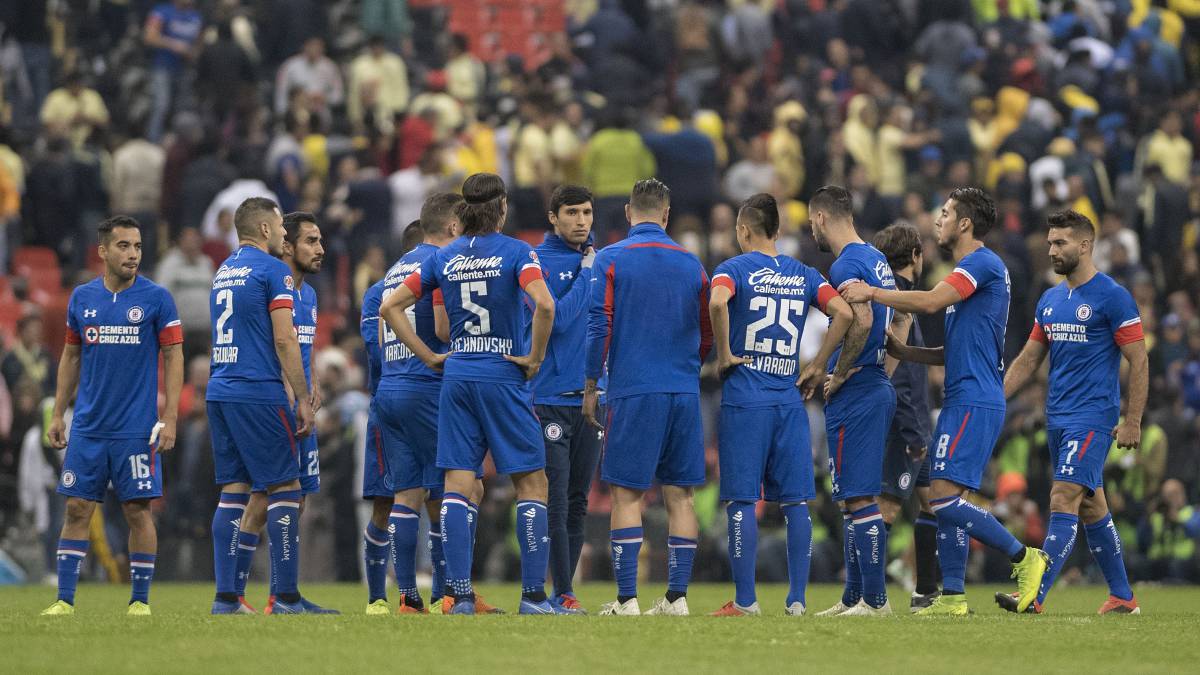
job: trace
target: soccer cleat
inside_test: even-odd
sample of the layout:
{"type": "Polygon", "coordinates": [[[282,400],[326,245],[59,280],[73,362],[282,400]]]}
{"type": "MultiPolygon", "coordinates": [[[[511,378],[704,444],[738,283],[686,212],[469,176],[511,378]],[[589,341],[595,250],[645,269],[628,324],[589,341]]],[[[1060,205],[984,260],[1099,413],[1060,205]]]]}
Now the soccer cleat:
{"type": "Polygon", "coordinates": [[[76,610],[73,605],[63,600],[58,600],[39,614],[42,616],[72,616],[76,610]]]}
{"type": "Polygon", "coordinates": [[[941,594],[940,590],[927,594],[920,594],[913,591],[910,601],[910,612],[915,613],[922,609],[931,606],[941,594]]]}
{"type": "Polygon", "coordinates": [[[211,610],[211,614],[216,615],[249,614],[254,614],[254,612],[236,601],[230,602],[219,600],[214,600],[211,610]]]}
{"type": "Polygon", "coordinates": [[[322,607],[302,597],[301,596],[299,603],[304,609],[305,613],[323,615],[339,615],[342,613],[339,610],[322,607]]]}
{"type": "Polygon", "coordinates": [[[558,596],[552,600],[557,614],[574,615],[586,615],[587,613],[574,595],[566,594],[558,596]]]}
{"type": "Polygon", "coordinates": [[[1135,599],[1124,600],[1114,596],[1110,595],[1106,601],[1098,610],[1098,614],[1102,615],[1111,614],[1131,614],[1136,615],[1141,614],[1140,608],[1135,599]]]}
{"type": "Polygon", "coordinates": [[[622,603],[618,601],[609,602],[602,605],[599,614],[601,616],[640,616],[641,614],[638,599],[634,597],[622,603]]]}
{"type": "Polygon", "coordinates": [[[240,605],[251,613],[257,614],[257,612],[254,607],[247,602],[244,596],[239,596],[238,601],[240,605]]]}
{"type": "Polygon", "coordinates": [[[369,604],[366,609],[366,615],[379,616],[389,615],[391,612],[390,607],[387,601],[382,599],[379,599],[369,604]]]}
{"type": "Polygon", "coordinates": [[[876,608],[866,603],[865,600],[861,600],[858,604],[842,613],[837,616],[844,617],[879,617],[892,616],[893,612],[889,602],[885,602],[883,606],[876,608]]]}
{"type": "Polygon", "coordinates": [[[914,614],[921,617],[940,616],[968,616],[970,611],[965,594],[959,594],[947,595],[943,594],[936,597],[929,606],[918,610],[914,614]]]}
{"type": "Polygon", "coordinates": [[[398,614],[428,614],[429,610],[423,606],[422,607],[418,607],[411,605],[407,602],[407,596],[402,593],[396,612],[398,614]]]}
{"type": "Polygon", "coordinates": [[[484,600],[479,594],[476,594],[474,603],[475,607],[475,613],[482,614],[506,614],[505,610],[491,605],[484,600]]]}
{"type": "Polygon", "coordinates": [[[1017,578],[1019,599],[1016,609],[1018,613],[1024,612],[1036,599],[1039,592],[1042,580],[1049,566],[1050,560],[1048,554],[1041,550],[1031,547],[1026,547],[1025,555],[1021,562],[1013,564],[1012,578],[1017,578]]]}
{"type": "Polygon", "coordinates": [[[785,608],[785,615],[792,616],[802,616],[806,614],[806,609],[804,605],[797,600],[785,608]]]}
{"type": "Polygon", "coordinates": [[[678,616],[689,616],[689,610],[686,597],[681,597],[672,602],[667,601],[665,597],[660,597],[650,609],[645,612],[645,615],[678,616]]]}
{"type": "Polygon", "coordinates": [[[276,601],[276,597],[274,595],[270,595],[266,604],[264,607],[263,614],[265,615],[269,615],[273,613],[274,607],[276,601]]]}
{"type": "MultiPolygon", "coordinates": [[[[1016,593],[1009,593],[997,592],[995,595],[995,601],[998,606],[1006,611],[1013,613],[1017,613],[1017,607],[1019,600],[1019,595],[1016,593]]],[[[1036,614],[1041,614],[1043,611],[1041,603],[1035,600],[1023,613],[1036,614]]]]}
{"type": "Polygon", "coordinates": [[[552,615],[556,614],[555,608],[547,599],[540,602],[535,602],[522,597],[519,608],[518,614],[525,615],[552,615]]]}
{"type": "Polygon", "coordinates": [[[439,615],[444,614],[443,597],[440,597],[431,599],[428,609],[430,613],[439,615]]]}
{"type": "Polygon", "coordinates": [[[709,613],[709,616],[716,617],[728,617],[757,616],[761,615],[761,611],[757,602],[752,603],[749,607],[743,607],[738,605],[733,601],[729,601],[719,609],[713,612],[709,613]]]}
{"type": "Polygon", "coordinates": [[[136,601],[129,604],[127,611],[127,616],[151,616],[151,611],[150,607],[147,603],[136,601]]]}
{"type": "Polygon", "coordinates": [[[823,611],[817,613],[815,616],[820,617],[826,617],[839,616],[852,608],[844,604],[839,600],[835,605],[823,611]]]}
{"type": "Polygon", "coordinates": [[[475,615],[477,611],[476,603],[468,600],[462,600],[464,601],[454,602],[447,614],[454,615],[475,615]]]}

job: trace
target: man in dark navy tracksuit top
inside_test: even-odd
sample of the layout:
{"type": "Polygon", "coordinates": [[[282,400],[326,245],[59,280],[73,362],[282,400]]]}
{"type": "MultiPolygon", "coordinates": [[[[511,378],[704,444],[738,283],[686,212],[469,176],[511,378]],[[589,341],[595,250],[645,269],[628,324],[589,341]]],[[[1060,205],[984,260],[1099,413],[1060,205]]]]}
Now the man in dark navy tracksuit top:
{"type": "MultiPolygon", "coordinates": [[[[541,424],[546,451],[546,468],[549,485],[548,510],[550,541],[550,566],[554,583],[552,602],[571,613],[584,613],[573,591],[572,580],[582,549],[589,490],[599,458],[603,433],[584,421],[581,411],[584,382],[584,352],[591,273],[596,254],[590,243],[593,218],[593,196],[586,187],[562,185],[552,193],[548,218],[554,229],[536,249],[548,284],[557,304],[554,322],[543,366],[532,382],[536,412],[541,424]]],[[[602,379],[597,388],[602,392],[605,384],[602,379]]]]}

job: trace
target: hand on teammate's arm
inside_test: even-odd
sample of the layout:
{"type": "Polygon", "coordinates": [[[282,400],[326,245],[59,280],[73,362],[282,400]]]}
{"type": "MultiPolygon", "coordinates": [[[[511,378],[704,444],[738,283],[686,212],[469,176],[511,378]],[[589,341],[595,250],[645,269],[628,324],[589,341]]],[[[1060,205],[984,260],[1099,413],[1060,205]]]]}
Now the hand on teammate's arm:
{"type": "MultiPolygon", "coordinates": [[[[303,392],[308,390],[308,384],[304,371],[298,338],[293,322],[291,307],[280,307],[270,312],[275,349],[281,365],[286,383],[290,386],[293,392],[303,392]]],[[[313,413],[308,397],[296,397],[296,437],[308,436],[313,427],[313,413]]]]}
{"type": "Polygon", "coordinates": [[[934,313],[962,301],[963,297],[952,285],[944,281],[939,283],[931,290],[925,291],[921,290],[905,291],[878,288],[862,282],[850,284],[840,290],[843,299],[853,304],[876,302],[903,312],[916,313],[934,313]]]}
{"type": "Polygon", "coordinates": [[[937,366],[944,365],[944,347],[931,348],[927,347],[916,347],[907,345],[906,340],[901,340],[889,330],[886,339],[886,348],[888,355],[900,361],[905,361],[927,365],[933,365],[937,366]]]}
{"type": "Polygon", "coordinates": [[[800,389],[803,398],[807,400],[813,396],[818,387],[824,388],[828,383],[826,375],[826,366],[836,348],[845,338],[854,321],[855,314],[851,306],[838,296],[832,296],[822,310],[832,319],[817,354],[801,372],[796,384],[800,389]]]}
{"type": "Polygon", "coordinates": [[[708,310],[713,333],[714,345],[716,354],[715,365],[719,378],[727,375],[729,370],[742,365],[747,365],[753,362],[753,358],[736,356],[732,353],[729,335],[730,322],[729,317],[728,302],[732,296],[730,290],[722,284],[716,284],[711,287],[708,310]]]}
{"type": "Polygon", "coordinates": [[[527,380],[532,379],[538,372],[545,357],[546,349],[554,321],[555,307],[554,299],[545,281],[539,278],[528,283],[524,290],[535,303],[533,318],[531,345],[529,354],[522,356],[505,355],[505,359],[518,365],[524,371],[527,380]]]}
{"type": "Polygon", "coordinates": [[[57,379],[55,401],[51,422],[47,434],[51,445],[58,450],[66,447],[67,441],[64,417],[66,409],[75,395],[79,380],[81,361],[81,345],[68,343],[64,347],[58,370],[57,379]]]}
{"type": "Polygon", "coordinates": [[[449,353],[441,354],[434,353],[417,335],[405,312],[410,307],[414,305],[418,299],[407,283],[403,283],[384,299],[380,307],[380,317],[406,347],[427,366],[438,373],[442,371],[445,360],[449,357],[449,353]]]}
{"type": "Polygon", "coordinates": [[[1144,339],[1121,345],[1122,356],[1130,363],[1127,388],[1127,401],[1125,415],[1121,422],[1114,430],[1113,435],[1119,448],[1139,448],[1141,439],[1141,422],[1148,396],[1148,356],[1144,339]]]}
{"type": "Polygon", "coordinates": [[[180,399],[184,376],[184,360],[182,350],[182,344],[174,344],[161,349],[164,366],[165,388],[164,410],[158,422],[163,425],[157,435],[157,452],[164,453],[174,448],[177,436],[177,423],[180,399]]]}

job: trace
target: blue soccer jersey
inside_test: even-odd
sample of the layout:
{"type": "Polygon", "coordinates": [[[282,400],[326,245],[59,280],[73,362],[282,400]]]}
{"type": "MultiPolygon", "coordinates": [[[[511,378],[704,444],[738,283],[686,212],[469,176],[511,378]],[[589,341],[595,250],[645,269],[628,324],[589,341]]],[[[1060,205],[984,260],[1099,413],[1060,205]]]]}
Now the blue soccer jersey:
{"type": "Polygon", "coordinates": [[[318,304],[315,290],[308,283],[302,283],[301,287],[296,292],[296,300],[293,309],[293,322],[296,329],[301,353],[302,362],[308,384],[312,387],[311,363],[312,351],[317,329],[318,311],[318,304]]]}
{"type": "Polygon", "coordinates": [[[723,384],[722,404],[744,407],[756,407],[801,401],[796,385],[799,369],[799,347],[809,307],[814,306],[822,310],[837,293],[818,271],[788,256],[771,256],[758,252],[749,252],[726,261],[716,268],[712,281],[713,286],[727,287],[732,296],[729,302],[731,351],[737,356],[753,358],[753,363],[733,369],[723,384]]]}
{"type": "Polygon", "coordinates": [[[281,365],[276,353],[270,312],[277,309],[293,309],[295,304],[295,286],[289,267],[280,260],[253,246],[242,246],[223,263],[215,275],[210,300],[212,323],[212,346],[211,372],[206,401],[269,404],[287,404],[287,399],[281,377],[281,365]]]}
{"type": "Polygon", "coordinates": [[[1098,273],[1090,280],[1073,290],[1064,282],[1046,291],[1039,300],[1030,339],[1049,345],[1049,387],[1047,399],[1047,427],[1051,429],[1076,428],[1110,430],[1118,423],[1120,400],[1119,370],[1121,357],[1120,346],[1143,340],[1141,319],[1135,302],[1130,293],[1105,274],[1098,273]]]}
{"type": "MultiPolygon", "coordinates": [[[[896,285],[892,271],[884,255],[873,246],[865,243],[856,242],[847,245],[830,268],[830,281],[839,291],[849,284],[863,282],[877,288],[895,289],[896,285]]],[[[862,351],[852,366],[876,371],[873,375],[877,377],[881,376],[886,354],[886,332],[893,315],[893,310],[879,303],[872,303],[872,327],[862,351]]],[[[841,353],[840,345],[832,356],[828,366],[830,373],[834,370],[841,353]]],[[[848,383],[860,378],[866,381],[871,375],[852,375],[848,383]]]]}
{"type": "Polygon", "coordinates": [[[368,364],[368,390],[373,396],[377,388],[381,376],[382,360],[379,341],[379,311],[382,300],[382,295],[384,280],[380,280],[367,289],[363,297],[360,321],[360,334],[364,342],[368,364]]]}
{"type": "Polygon", "coordinates": [[[529,283],[543,278],[537,255],[527,243],[498,233],[461,237],[426,258],[418,270],[403,281],[418,299],[441,289],[450,323],[451,353],[444,366],[444,380],[525,384],[524,371],[514,363],[507,361],[504,355],[527,355],[530,347],[530,333],[525,330],[522,291],[529,283]]]}
{"type": "MultiPolygon", "coordinates": [[[[419,388],[437,391],[442,380],[442,374],[431,370],[404,345],[386,324],[383,328],[383,340],[381,344],[382,363],[380,389],[391,390],[419,388]]],[[[436,288],[433,292],[423,294],[415,304],[406,311],[406,315],[418,336],[434,353],[443,353],[448,350],[436,335],[434,315],[434,304],[442,304],[442,291],[436,288]]],[[[438,247],[422,242],[398,260],[384,277],[382,297],[386,298],[412,274],[419,271],[423,263],[438,251],[438,247]]]]}
{"type": "Polygon", "coordinates": [[[985,246],[964,256],[945,281],[957,291],[962,300],[945,310],[945,388],[944,407],[963,405],[1003,410],[1005,406],[1003,387],[1003,350],[1010,298],[1010,280],[1008,270],[999,256],[985,246]]]}
{"type": "Polygon", "coordinates": [[[66,343],[80,346],[80,377],[71,433],[96,438],[148,438],[157,419],[158,360],[159,348],[182,343],[182,329],[173,299],[165,289],[139,275],[130,287],[118,293],[108,291],[101,277],[75,288],[68,303],[66,343]]]}

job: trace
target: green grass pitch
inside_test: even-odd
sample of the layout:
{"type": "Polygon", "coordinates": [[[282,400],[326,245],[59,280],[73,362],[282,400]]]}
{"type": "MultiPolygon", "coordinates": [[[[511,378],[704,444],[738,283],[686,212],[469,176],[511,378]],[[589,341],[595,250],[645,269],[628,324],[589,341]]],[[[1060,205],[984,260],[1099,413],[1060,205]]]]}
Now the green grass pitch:
{"type": "MultiPolygon", "coordinates": [[[[891,590],[906,612],[891,619],[790,618],[782,615],[785,586],[760,586],[759,599],[767,617],[718,619],[702,616],[731,598],[731,585],[695,584],[688,595],[693,617],[670,617],[364,616],[365,589],[359,585],[305,584],[305,596],[346,613],[339,617],[209,616],[210,585],[162,583],[152,590],[153,617],[136,619],[124,616],[128,587],[90,584],[80,587],[75,617],[41,618],[37,614],[54,600],[54,589],[44,586],[0,587],[0,672],[277,673],[332,672],[626,672],[682,674],[720,672],[960,673],[1163,673],[1200,672],[1200,589],[1189,587],[1138,588],[1143,615],[1099,617],[1094,612],[1106,596],[1103,587],[1057,588],[1045,616],[1018,616],[1004,613],[992,603],[990,594],[1005,587],[976,585],[969,592],[975,615],[966,619],[918,619],[908,615],[906,594],[891,590]]],[[[516,585],[484,585],[478,589],[489,601],[515,612],[519,595],[516,585]]],[[[581,601],[593,611],[614,592],[610,584],[588,584],[578,590],[581,601]]],[[[835,601],[841,590],[830,585],[809,588],[810,610],[821,610],[835,601]]],[[[644,609],[662,589],[653,584],[642,591],[644,609]]],[[[248,598],[261,603],[265,590],[252,584],[248,598]]]]}

